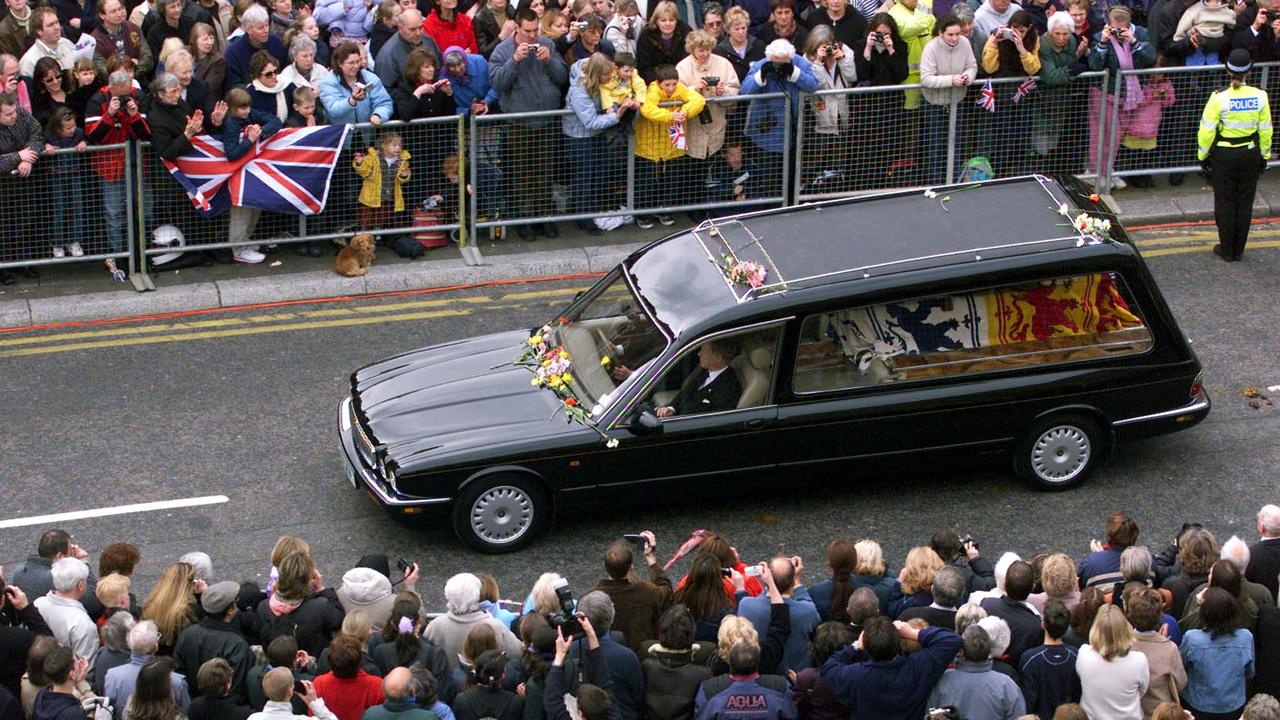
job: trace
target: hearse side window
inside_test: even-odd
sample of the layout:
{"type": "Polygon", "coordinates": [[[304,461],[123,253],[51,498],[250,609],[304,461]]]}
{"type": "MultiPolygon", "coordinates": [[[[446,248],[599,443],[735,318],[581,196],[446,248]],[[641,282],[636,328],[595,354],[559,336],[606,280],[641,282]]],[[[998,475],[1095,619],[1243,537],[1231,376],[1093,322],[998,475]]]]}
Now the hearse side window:
{"type": "Polygon", "coordinates": [[[855,307],[807,317],[802,324],[793,387],[796,393],[819,392],[1028,366],[1144,352],[1152,346],[1151,336],[1117,273],[1098,273],[929,297],[855,307]]]}
{"type": "Polygon", "coordinates": [[[778,326],[719,337],[696,345],[671,366],[655,385],[648,401],[661,417],[678,417],[762,406],[771,402],[774,364],[780,334],[778,326]],[[720,371],[709,369],[722,367],[720,371]]]}

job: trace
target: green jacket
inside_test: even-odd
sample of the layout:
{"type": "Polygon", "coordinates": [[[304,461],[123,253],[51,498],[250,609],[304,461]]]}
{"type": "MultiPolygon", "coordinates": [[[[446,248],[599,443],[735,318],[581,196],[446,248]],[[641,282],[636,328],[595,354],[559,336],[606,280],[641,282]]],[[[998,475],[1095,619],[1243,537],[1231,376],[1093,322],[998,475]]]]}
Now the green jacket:
{"type": "Polygon", "coordinates": [[[1039,56],[1041,61],[1040,80],[1046,88],[1055,88],[1068,85],[1073,79],[1069,71],[1071,65],[1077,61],[1076,53],[1077,39],[1071,36],[1065,49],[1060,52],[1054,50],[1052,41],[1047,38],[1043,38],[1039,45],[1039,56]]]}
{"type": "Polygon", "coordinates": [[[361,720],[438,720],[437,715],[431,711],[416,705],[411,705],[403,700],[386,700],[383,704],[370,707],[361,715],[361,720]]]}

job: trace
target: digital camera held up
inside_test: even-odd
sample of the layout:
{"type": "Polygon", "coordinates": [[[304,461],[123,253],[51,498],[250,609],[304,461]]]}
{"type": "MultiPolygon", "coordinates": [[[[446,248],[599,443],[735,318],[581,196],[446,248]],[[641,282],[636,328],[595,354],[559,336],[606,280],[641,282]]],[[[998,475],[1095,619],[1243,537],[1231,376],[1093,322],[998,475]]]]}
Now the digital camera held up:
{"type": "Polygon", "coordinates": [[[576,615],[575,604],[572,592],[566,579],[562,578],[553,586],[559,603],[559,609],[548,617],[549,624],[552,628],[559,629],[566,638],[582,634],[582,629],[576,615]]]}

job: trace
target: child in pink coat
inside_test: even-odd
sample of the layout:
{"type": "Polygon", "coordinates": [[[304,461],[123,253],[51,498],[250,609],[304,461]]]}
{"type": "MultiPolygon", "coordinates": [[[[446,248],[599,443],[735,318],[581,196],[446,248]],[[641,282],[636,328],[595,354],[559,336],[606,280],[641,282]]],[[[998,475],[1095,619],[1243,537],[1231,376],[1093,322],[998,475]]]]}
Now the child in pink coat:
{"type": "MultiPolygon", "coordinates": [[[[1139,105],[1128,113],[1129,117],[1128,123],[1122,123],[1126,128],[1121,147],[1126,148],[1129,161],[1127,165],[1137,168],[1150,166],[1154,161],[1147,161],[1148,154],[1156,149],[1158,129],[1162,118],[1163,109],[1173,104],[1175,100],[1174,87],[1163,73],[1149,75],[1143,79],[1143,96],[1139,105]]],[[[1134,187],[1153,187],[1150,176],[1136,176],[1129,179],[1134,187]]],[[[1158,57],[1156,67],[1163,66],[1163,57],[1158,57]]]]}

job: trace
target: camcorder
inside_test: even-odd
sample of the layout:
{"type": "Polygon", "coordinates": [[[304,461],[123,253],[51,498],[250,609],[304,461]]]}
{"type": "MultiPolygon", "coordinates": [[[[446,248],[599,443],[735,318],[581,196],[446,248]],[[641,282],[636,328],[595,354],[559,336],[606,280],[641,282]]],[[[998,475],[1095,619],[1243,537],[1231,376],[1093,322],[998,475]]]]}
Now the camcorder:
{"type": "Polygon", "coordinates": [[[715,87],[719,85],[721,79],[717,76],[704,76],[703,79],[706,84],[711,87],[715,87]]]}
{"type": "Polygon", "coordinates": [[[559,603],[559,609],[548,617],[548,621],[551,627],[560,630],[566,638],[583,634],[582,629],[577,617],[573,596],[567,580],[562,578],[553,586],[559,603]]]}

